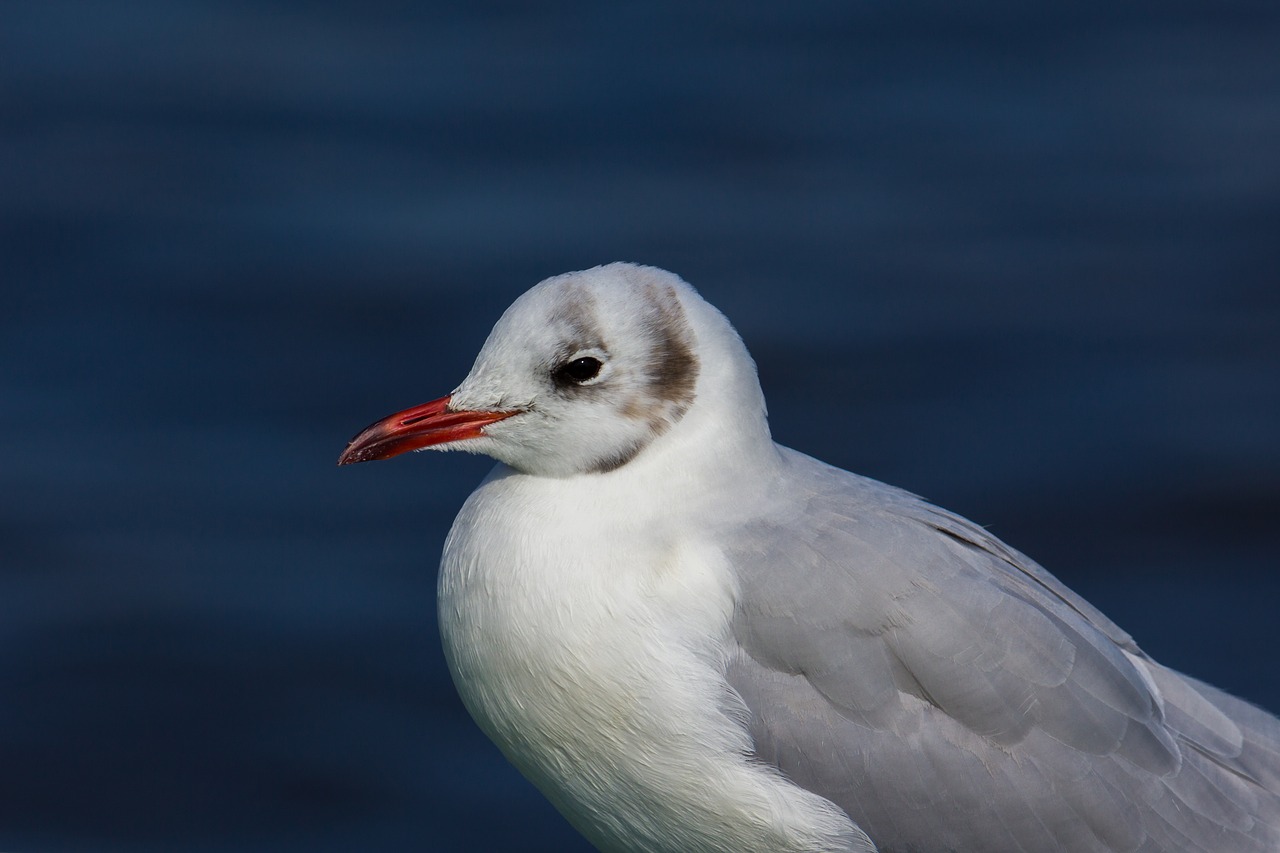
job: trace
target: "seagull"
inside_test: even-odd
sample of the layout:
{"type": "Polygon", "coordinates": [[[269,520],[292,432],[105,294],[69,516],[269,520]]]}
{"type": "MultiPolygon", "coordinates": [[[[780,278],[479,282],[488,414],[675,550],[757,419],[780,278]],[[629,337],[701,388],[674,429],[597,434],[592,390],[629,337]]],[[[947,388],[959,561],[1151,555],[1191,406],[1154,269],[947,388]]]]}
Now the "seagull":
{"type": "Polygon", "coordinates": [[[729,321],[677,275],[653,267],[616,263],[546,279],[517,299],[498,321],[465,379],[450,395],[382,419],[355,436],[339,459],[340,466],[427,448],[485,453],[499,463],[465,502],[445,542],[438,583],[439,626],[452,679],[475,723],[578,830],[601,851],[946,853],[1169,851],[1280,851],[1280,719],[1150,659],[1123,630],[1036,563],[975,524],[903,490],[842,470],[772,442],[754,363],[729,321]]]}

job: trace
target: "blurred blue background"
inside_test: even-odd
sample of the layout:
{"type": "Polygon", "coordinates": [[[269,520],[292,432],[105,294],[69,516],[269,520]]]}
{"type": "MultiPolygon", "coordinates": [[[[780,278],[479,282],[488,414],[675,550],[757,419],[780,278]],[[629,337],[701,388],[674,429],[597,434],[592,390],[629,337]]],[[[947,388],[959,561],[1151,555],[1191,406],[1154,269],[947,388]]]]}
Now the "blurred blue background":
{"type": "Polygon", "coordinates": [[[452,390],[505,305],[542,277],[622,258],[676,270],[735,322],[758,361],[778,440],[835,463],[905,487],[988,525],[1099,605],[1158,659],[1280,711],[1277,536],[1280,494],[1280,10],[1274,2],[836,2],[789,4],[394,3],[9,0],[0,7],[0,742],[0,848],[9,851],[585,850],[589,849],[478,733],[457,701],[441,658],[434,618],[435,565],[447,526],[489,461],[453,453],[337,470],[336,454],[366,422],[452,390]]]}

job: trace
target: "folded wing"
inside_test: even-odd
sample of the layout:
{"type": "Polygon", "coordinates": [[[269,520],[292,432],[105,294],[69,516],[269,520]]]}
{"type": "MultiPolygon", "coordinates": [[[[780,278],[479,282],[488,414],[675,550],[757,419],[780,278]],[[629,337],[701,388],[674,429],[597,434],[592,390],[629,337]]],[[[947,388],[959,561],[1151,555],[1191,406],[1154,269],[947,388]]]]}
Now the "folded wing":
{"type": "Polygon", "coordinates": [[[740,587],[734,630],[738,645],[727,676],[748,706],[758,757],[841,806],[885,850],[1280,851],[1280,722],[1263,711],[1149,661],[1125,633],[1036,564],[972,524],[906,493],[785,450],[788,475],[780,479],[776,514],[765,513],[728,537],[740,587]]]}

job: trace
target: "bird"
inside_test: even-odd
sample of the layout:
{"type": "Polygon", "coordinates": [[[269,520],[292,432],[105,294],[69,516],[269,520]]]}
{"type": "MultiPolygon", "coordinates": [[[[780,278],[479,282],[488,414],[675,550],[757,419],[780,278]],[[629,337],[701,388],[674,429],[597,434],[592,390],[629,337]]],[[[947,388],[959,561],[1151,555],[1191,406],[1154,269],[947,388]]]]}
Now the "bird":
{"type": "Polygon", "coordinates": [[[615,263],[548,278],[521,295],[498,320],[466,377],[450,395],[379,420],[354,437],[338,459],[341,466],[428,448],[487,454],[498,463],[464,503],[445,542],[438,579],[438,616],[444,655],[460,698],[480,728],[579,832],[605,853],[748,851],[930,853],[1280,851],[1280,721],[1266,711],[1155,662],[1118,626],[1042,567],[981,527],[904,490],[834,467],[772,441],[755,364],[731,323],[679,276],[656,267],[615,263]]]}

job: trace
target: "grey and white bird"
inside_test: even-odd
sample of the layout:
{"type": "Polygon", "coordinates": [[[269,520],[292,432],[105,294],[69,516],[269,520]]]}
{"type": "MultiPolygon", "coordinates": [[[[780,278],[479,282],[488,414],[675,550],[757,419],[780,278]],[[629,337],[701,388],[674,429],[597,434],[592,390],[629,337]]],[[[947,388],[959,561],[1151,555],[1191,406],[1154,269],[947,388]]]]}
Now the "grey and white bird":
{"type": "Polygon", "coordinates": [[[437,593],[443,646],[457,690],[479,726],[580,832],[603,851],[842,851],[1003,853],[1007,851],[1204,851],[1210,853],[1280,850],[1280,721],[1258,708],[1154,662],[1117,626],[1037,564],[970,522],[904,491],[839,469],[772,442],[754,363],[730,323],[679,277],[653,267],[613,264],[545,280],[520,297],[498,321],[469,374],[451,395],[379,421],[353,439],[338,464],[378,459],[425,447],[486,453],[500,462],[461,509],[444,546],[437,593]]]}

